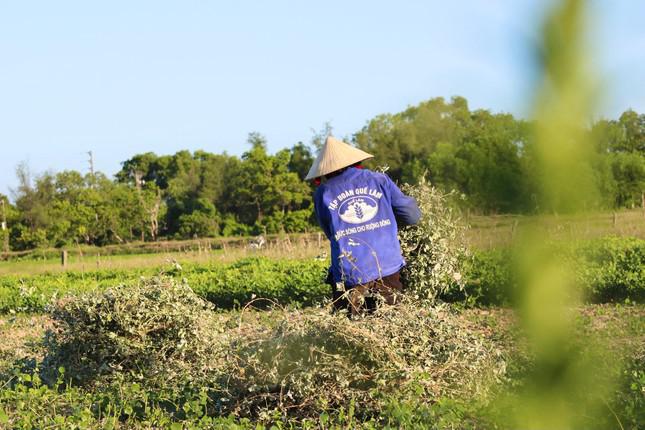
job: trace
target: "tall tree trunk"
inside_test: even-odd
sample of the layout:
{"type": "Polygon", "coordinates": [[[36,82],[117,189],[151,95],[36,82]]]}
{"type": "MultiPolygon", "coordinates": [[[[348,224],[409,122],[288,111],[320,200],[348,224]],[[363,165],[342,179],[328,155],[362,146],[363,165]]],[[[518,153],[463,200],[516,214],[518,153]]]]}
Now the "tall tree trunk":
{"type": "Polygon", "coordinates": [[[257,217],[257,221],[259,222],[262,220],[263,216],[260,201],[259,199],[256,199],[257,217]]]}
{"type": "Polygon", "coordinates": [[[158,217],[160,209],[161,203],[161,194],[159,189],[157,189],[157,194],[154,202],[148,211],[149,215],[150,223],[149,229],[151,238],[153,241],[157,241],[158,231],[158,217]]]}

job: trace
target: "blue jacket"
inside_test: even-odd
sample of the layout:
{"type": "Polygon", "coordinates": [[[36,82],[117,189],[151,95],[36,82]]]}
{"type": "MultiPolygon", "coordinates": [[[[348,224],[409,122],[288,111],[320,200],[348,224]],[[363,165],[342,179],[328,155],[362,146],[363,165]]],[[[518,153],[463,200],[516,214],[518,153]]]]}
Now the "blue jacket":
{"type": "Polygon", "coordinates": [[[317,189],[314,195],[314,206],[317,219],[331,244],[331,275],[334,282],[343,282],[348,286],[362,284],[397,272],[405,265],[397,235],[398,226],[417,224],[421,215],[415,200],[403,194],[397,186],[387,175],[357,168],[349,168],[340,174],[329,179],[317,189]]]}

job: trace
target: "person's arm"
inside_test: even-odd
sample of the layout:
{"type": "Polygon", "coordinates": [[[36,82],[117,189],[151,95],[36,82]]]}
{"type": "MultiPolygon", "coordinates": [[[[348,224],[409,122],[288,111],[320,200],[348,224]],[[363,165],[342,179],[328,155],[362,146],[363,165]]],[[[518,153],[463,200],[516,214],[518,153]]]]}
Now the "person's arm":
{"type": "Polygon", "coordinates": [[[416,201],[413,197],[406,196],[390,178],[386,176],[387,180],[387,185],[390,189],[391,203],[397,223],[400,227],[404,226],[417,224],[422,216],[416,201]]]}
{"type": "Polygon", "coordinates": [[[332,237],[330,226],[330,218],[329,209],[325,206],[323,201],[322,196],[321,188],[318,188],[314,195],[314,210],[316,218],[321,228],[325,234],[330,241],[332,237]]]}

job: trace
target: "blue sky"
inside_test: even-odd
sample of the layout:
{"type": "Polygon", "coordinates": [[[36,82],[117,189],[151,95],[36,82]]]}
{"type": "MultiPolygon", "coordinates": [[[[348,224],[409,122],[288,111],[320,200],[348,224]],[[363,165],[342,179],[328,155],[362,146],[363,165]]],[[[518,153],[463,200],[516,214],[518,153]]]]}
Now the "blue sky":
{"type": "MultiPolygon", "coordinates": [[[[530,48],[535,39],[545,0],[417,1],[198,1],[10,1],[0,0],[0,193],[7,193],[15,184],[14,167],[25,160],[34,173],[72,169],[87,171],[87,151],[94,151],[96,168],[112,176],[124,160],[139,152],[173,153],[183,148],[242,154],[248,132],[259,131],[268,138],[271,151],[307,140],[329,120],[337,136],[350,136],[377,114],[398,111],[432,97],[462,95],[468,99],[471,107],[510,112],[524,117],[529,111],[532,76],[530,48]]],[[[614,117],[629,107],[645,112],[645,1],[592,0],[594,55],[592,59],[605,90],[600,115],[614,117]]]]}

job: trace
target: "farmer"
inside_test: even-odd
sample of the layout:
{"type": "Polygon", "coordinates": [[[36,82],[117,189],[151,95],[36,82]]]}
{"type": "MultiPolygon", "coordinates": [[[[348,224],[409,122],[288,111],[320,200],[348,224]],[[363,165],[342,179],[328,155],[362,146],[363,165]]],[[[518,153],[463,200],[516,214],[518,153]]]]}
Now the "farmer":
{"type": "Polygon", "coordinates": [[[305,179],[312,180],[318,185],[314,195],[314,207],[317,220],[331,244],[331,265],[326,282],[332,286],[332,299],[336,310],[347,309],[351,316],[365,311],[373,312],[381,301],[391,305],[396,303],[397,295],[403,288],[400,277],[400,271],[405,265],[397,235],[398,227],[418,223],[421,214],[415,200],[403,194],[397,186],[387,175],[362,168],[361,162],[374,156],[329,136],[305,179]]]}

